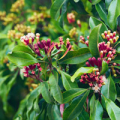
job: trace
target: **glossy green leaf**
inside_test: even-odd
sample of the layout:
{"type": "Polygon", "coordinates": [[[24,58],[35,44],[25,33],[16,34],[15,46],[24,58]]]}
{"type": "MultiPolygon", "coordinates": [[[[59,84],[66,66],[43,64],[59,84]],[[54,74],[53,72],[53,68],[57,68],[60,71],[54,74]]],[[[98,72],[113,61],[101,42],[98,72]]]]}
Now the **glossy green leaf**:
{"type": "Polygon", "coordinates": [[[108,70],[108,63],[103,60],[102,63],[102,69],[100,73],[101,75],[105,74],[108,70]]]}
{"type": "Polygon", "coordinates": [[[113,0],[105,0],[106,9],[108,9],[109,6],[112,1],[113,0]]]}
{"type": "Polygon", "coordinates": [[[86,92],[75,100],[70,104],[71,105],[67,107],[64,111],[63,116],[63,120],[74,120],[75,118],[79,116],[79,115],[82,111],[84,103],[89,93],[89,91],[86,92]]]}
{"type": "Polygon", "coordinates": [[[100,37],[103,32],[108,30],[106,26],[103,22],[99,20],[94,17],[90,17],[89,22],[90,28],[92,29],[96,26],[100,24],[102,24],[101,28],[100,29],[100,37]]]}
{"type": "Polygon", "coordinates": [[[15,51],[10,54],[8,54],[8,57],[10,61],[18,66],[26,66],[36,63],[38,63],[38,60],[31,55],[27,53],[23,52],[17,52],[19,51],[15,52],[15,51]]]}
{"type": "Polygon", "coordinates": [[[52,99],[50,95],[48,84],[47,82],[42,82],[41,85],[41,93],[46,102],[51,103],[52,103],[52,99]]]}
{"type": "Polygon", "coordinates": [[[66,1],[67,0],[55,0],[51,7],[50,12],[50,14],[53,19],[57,19],[60,13],[60,10],[62,6],[66,1]]]}
{"type": "Polygon", "coordinates": [[[92,0],[92,4],[94,5],[100,2],[102,0],[92,0]]]}
{"type": "Polygon", "coordinates": [[[98,46],[99,38],[99,34],[101,26],[101,24],[97,26],[91,31],[91,33],[89,37],[89,48],[91,53],[94,57],[98,57],[99,55],[98,46]]]}
{"type": "Polygon", "coordinates": [[[62,59],[59,60],[60,64],[77,64],[85,62],[87,59],[88,61],[89,56],[90,58],[91,56],[90,52],[88,48],[80,48],[79,50],[75,51],[69,51],[66,56],[62,59]]]}
{"type": "Polygon", "coordinates": [[[95,6],[98,13],[100,17],[106,24],[107,25],[108,25],[107,20],[107,15],[104,3],[102,2],[99,3],[95,5],[97,6],[95,6]]]}
{"type": "Polygon", "coordinates": [[[49,78],[49,81],[51,93],[53,96],[53,97],[57,102],[62,103],[63,102],[63,98],[59,85],[58,87],[58,82],[54,75],[52,73],[49,78]]]}
{"type": "Polygon", "coordinates": [[[60,113],[60,110],[59,110],[57,105],[55,105],[49,104],[47,108],[47,112],[49,120],[62,120],[60,113]]]}
{"type": "Polygon", "coordinates": [[[95,100],[95,95],[93,95],[90,101],[90,120],[102,120],[103,110],[102,106],[98,100],[95,100]]]}
{"type": "Polygon", "coordinates": [[[85,73],[91,73],[93,71],[94,67],[82,67],[78,69],[71,78],[71,81],[74,82],[76,80],[74,79],[84,74],[85,73]]]}
{"type": "Polygon", "coordinates": [[[85,93],[87,89],[79,88],[73,88],[69,90],[64,92],[63,95],[63,103],[67,103],[68,102],[74,98],[84,93],[84,91],[85,93]]]}
{"type": "Polygon", "coordinates": [[[111,100],[104,97],[106,106],[106,109],[108,114],[111,119],[112,120],[119,120],[120,118],[120,108],[112,101],[111,100]]]}
{"type": "Polygon", "coordinates": [[[105,82],[105,85],[102,86],[101,93],[107,98],[113,100],[111,101],[115,101],[115,100],[117,96],[115,84],[111,76],[112,75],[110,75],[105,82]]]}
{"type": "Polygon", "coordinates": [[[23,52],[33,55],[33,52],[29,47],[21,45],[18,45],[14,47],[13,52],[18,52],[16,51],[20,52],[23,52]]]}
{"type": "Polygon", "coordinates": [[[62,71],[60,71],[62,79],[62,81],[63,85],[66,90],[70,90],[72,88],[77,88],[78,86],[76,82],[72,83],[74,82],[71,82],[71,76],[68,74],[62,71]]]}
{"type": "Polygon", "coordinates": [[[84,110],[86,109],[83,109],[78,118],[80,119],[78,120],[89,120],[90,118],[89,119],[89,114],[84,110]]]}
{"type": "Polygon", "coordinates": [[[117,21],[117,18],[120,14],[120,0],[113,0],[110,5],[108,9],[108,13],[107,20],[110,28],[113,30],[115,29],[117,21]]]}

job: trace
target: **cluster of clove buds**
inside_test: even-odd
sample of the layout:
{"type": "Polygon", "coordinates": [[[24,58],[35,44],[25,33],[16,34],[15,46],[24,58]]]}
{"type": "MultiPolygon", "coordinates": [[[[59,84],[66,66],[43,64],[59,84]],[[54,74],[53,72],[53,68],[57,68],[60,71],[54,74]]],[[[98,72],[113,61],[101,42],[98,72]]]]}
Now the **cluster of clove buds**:
{"type": "Polygon", "coordinates": [[[25,77],[31,77],[31,75],[35,76],[33,77],[37,79],[38,78],[35,73],[36,71],[40,72],[42,71],[42,69],[39,63],[35,63],[35,64],[27,66],[23,66],[25,67],[21,70],[24,70],[21,72],[23,72],[25,77]],[[36,69],[37,69],[38,70],[36,70],[36,69]]]}
{"type": "Polygon", "coordinates": [[[105,76],[103,75],[104,76],[100,75],[99,69],[98,68],[94,68],[92,73],[84,73],[81,77],[80,82],[84,84],[88,84],[95,92],[99,92],[101,87],[106,84],[107,80],[105,76]]]}
{"type": "Polygon", "coordinates": [[[116,37],[116,32],[111,33],[111,31],[109,30],[107,31],[103,31],[105,32],[100,35],[104,38],[102,39],[105,39],[111,43],[112,44],[116,42],[117,42],[117,41],[119,38],[118,34],[116,37]]]}
{"type": "Polygon", "coordinates": [[[79,42],[80,42],[87,45],[88,48],[89,44],[89,40],[88,42],[89,39],[89,36],[87,36],[87,40],[85,42],[85,38],[82,36],[80,36],[80,38],[79,42]]]}
{"type": "MultiPolygon", "coordinates": [[[[63,40],[63,38],[61,37],[59,37],[59,41],[61,41],[59,43],[51,42],[51,39],[47,39],[47,41],[45,40],[41,40],[40,42],[39,38],[40,40],[40,34],[38,33],[37,32],[36,37],[33,33],[29,33],[25,36],[21,37],[21,41],[26,45],[27,45],[39,56],[41,56],[40,50],[44,50],[45,54],[51,53],[55,46],[58,51],[64,43],[63,40]],[[35,37],[37,42],[37,43],[34,44],[34,43],[35,37]]],[[[70,41],[69,43],[69,39],[68,37],[66,44],[66,48],[70,50],[68,51],[70,51],[72,47],[70,41]]]]}

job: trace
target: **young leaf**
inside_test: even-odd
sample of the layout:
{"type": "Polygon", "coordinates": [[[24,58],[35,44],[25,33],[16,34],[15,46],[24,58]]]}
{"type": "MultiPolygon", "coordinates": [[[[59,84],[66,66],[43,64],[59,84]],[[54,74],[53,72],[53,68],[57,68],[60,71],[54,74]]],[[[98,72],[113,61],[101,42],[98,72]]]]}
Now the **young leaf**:
{"type": "Polygon", "coordinates": [[[89,37],[89,47],[90,51],[93,56],[98,57],[99,55],[98,46],[99,38],[99,34],[101,26],[101,24],[97,26],[91,31],[91,33],[89,37]]]}
{"type": "Polygon", "coordinates": [[[102,69],[100,74],[102,75],[105,74],[108,70],[108,65],[103,59],[102,65],[102,69]]]}
{"type": "Polygon", "coordinates": [[[16,51],[18,52],[13,51],[12,54],[8,54],[8,58],[10,61],[18,66],[26,66],[36,63],[40,62],[39,61],[31,55],[27,53],[23,52],[16,51]]]}
{"type": "Polygon", "coordinates": [[[68,90],[72,88],[77,88],[78,86],[76,82],[72,83],[74,82],[71,82],[71,76],[68,74],[62,71],[60,71],[62,78],[63,85],[66,90],[68,90]]]}
{"type": "Polygon", "coordinates": [[[93,95],[90,101],[90,120],[102,120],[103,110],[103,109],[99,101],[97,100],[95,100],[95,95],[93,95]]]}
{"type": "Polygon", "coordinates": [[[51,74],[49,78],[50,89],[52,94],[54,98],[57,102],[62,103],[63,102],[63,98],[59,85],[58,87],[58,82],[53,74],[51,74]]]}
{"type": "Polygon", "coordinates": [[[110,28],[113,30],[115,29],[117,21],[117,18],[120,14],[120,0],[113,0],[110,5],[108,9],[108,13],[107,20],[110,28]]]}
{"type": "Polygon", "coordinates": [[[86,92],[82,95],[80,96],[72,102],[70,106],[67,107],[64,111],[63,116],[63,120],[72,120],[79,116],[79,115],[82,111],[84,103],[89,93],[89,91],[86,92]]]}
{"type": "Polygon", "coordinates": [[[104,97],[106,106],[106,109],[110,118],[112,119],[110,120],[119,120],[120,118],[120,108],[112,101],[111,100],[104,97]]]}
{"type": "Polygon", "coordinates": [[[91,73],[93,71],[94,67],[82,67],[78,69],[71,78],[71,81],[74,82],[75,81],[75,77],[76,78],[79,76],[83,75],[85,73],[91,73]]]}
{"type": "Polygon", "coordinates": [[[74,98],[84,93],[84,91],[85,93],[87,89],[79,88],[73,88],[69,90],[64,92],[63,95],[63,103],[67,103],[68,102],[74,98]]]}
{"type": "Polygon", "coordinates": [[[101,93],[107,98],[113,100],[111,101],[115,101],[115,100],[117,96],[115,84],[111,76],[111,74],[107,79],[105,85],[102,86],[101,93]]]}
{"type": "Polygon", "coordinates": [[[77,64],[85,62],[90,56],[91,58],[91,56],[90,52],[88,48],[80,48],[79,50],[75,51],[69,51],[67,54],[63,59],[59,60],[60,64],[77,64]]]}

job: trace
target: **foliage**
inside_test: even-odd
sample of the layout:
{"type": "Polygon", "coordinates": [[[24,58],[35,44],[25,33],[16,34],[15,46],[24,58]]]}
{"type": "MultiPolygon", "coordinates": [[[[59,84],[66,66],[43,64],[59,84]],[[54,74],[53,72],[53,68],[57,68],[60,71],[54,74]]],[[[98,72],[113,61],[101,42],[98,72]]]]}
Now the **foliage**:
{"type": "Polygon", "coordinates": [[[0,6],[0,71],[0,103],[3,109],[0,109],[1,120],[8,120],[12,119],[17,120],[90,120],[109,120],[107,119],[115,120],[119,120],[120,116],[120,63],[120,41],[119,37],[120,33],[120,0],[105,0],[104,2],[101,0],[55,0],[47,1],[47,4],[40,0],[41,6],[38,4],[38,0],[18,0],[10,5],[10,1],[6,4],[3,0],[0,6]],[[45,3],[45,7],[41,5],[45,3]],[[7,8],[4,7],[5,4],[7,8]]]}

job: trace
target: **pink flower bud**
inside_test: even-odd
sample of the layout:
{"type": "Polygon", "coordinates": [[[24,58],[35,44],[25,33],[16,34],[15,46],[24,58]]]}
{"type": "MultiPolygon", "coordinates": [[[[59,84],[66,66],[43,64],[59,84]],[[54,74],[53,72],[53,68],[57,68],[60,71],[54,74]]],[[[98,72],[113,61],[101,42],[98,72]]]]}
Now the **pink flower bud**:
{"type": "Polygon", "coordinates": [[[89,58],[89,62],[93,67],[94,65],[92,58],[89,58]]]}
{"type": "Polygon", "coordinates": [[[90,66],[89,62],[86,62],[87,67],[91,67],[90,66]]]}

